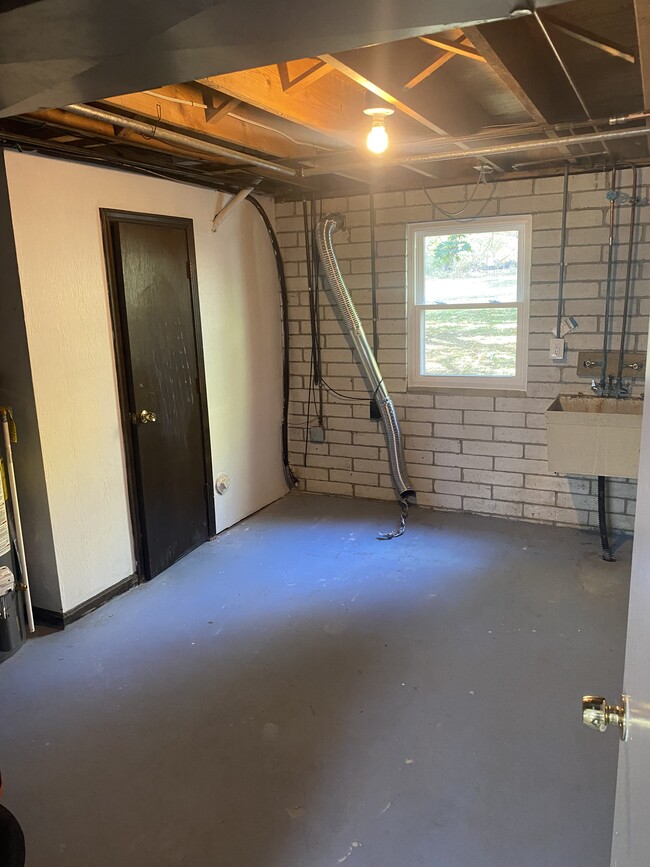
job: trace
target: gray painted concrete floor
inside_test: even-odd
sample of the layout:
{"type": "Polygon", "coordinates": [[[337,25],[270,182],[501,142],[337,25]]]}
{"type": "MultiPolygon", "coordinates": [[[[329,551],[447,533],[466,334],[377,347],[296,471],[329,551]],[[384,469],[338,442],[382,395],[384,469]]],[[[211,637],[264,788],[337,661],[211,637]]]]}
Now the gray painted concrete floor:
{"type": "Polygon", "coordinates": [[[165,867],[339,867],[608,867],[617,751],[616,734],[596,735],[580,726],[579,701],[583,691],[620,695],[631,542],[623,543],[616,565],[601,562],[596,534],[463,515],[414,511],[405,537],[391,542],[375,542],[374,533],[396,524],[394,505],[292,494],[203,546],[149,584],[135,589],[62,632],[33,640],[0,667],[2,761],[7,805],[17,814],[27,833],[29,867],[165,867]]]}

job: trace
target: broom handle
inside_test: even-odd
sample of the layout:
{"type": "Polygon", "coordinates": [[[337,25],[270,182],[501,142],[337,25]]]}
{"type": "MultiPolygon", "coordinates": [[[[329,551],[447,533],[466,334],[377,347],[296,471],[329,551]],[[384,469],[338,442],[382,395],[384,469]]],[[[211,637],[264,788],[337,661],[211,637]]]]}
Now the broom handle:
{"type": "Polygon", "coordinates": [[[35,629],[24,544],[15,474],[12,453],[11,437],[10,436],[7,412],[4,408],[1,412],[8,478],[16,531],[19,561],[24,588],[27,620],[29,632],[33,633],[35,629]]]}

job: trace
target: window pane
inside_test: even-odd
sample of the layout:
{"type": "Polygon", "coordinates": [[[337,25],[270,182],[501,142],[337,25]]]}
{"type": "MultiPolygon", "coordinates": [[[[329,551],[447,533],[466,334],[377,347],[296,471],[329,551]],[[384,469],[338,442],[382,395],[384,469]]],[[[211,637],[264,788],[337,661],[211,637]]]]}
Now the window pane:
{"type": "Polygon", "coordinates": [[[514,377],[516,373],[517,307],[496,307],[492,309],[437,309],[424,311],[424,374],[439,376],[477,376],[514,377]]]}
{"type": "Polygon", "coordinates": [[[517,302],[518,230],[460,233],[424,236],[424,298],[419,298],[419,303],[429,304],[500,303],[517,302]]]}

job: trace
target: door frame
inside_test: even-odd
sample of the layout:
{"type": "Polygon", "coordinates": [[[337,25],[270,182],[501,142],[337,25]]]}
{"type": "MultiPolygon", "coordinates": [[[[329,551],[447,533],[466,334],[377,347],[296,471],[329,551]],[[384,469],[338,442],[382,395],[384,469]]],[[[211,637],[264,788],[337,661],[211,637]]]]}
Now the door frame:
{"type": "Polygon", "coordinates": [[[208,538],[216,537],[216,522],[215,503],[212,487],[212,466],[205,371],[193,225],[193,219],[101,208],[100,213],[113,338],[113,342],[125,459],[130,516],[136,565],[136,573],[139,583],[148,579],[145,554],[146,530],[143,505],[139,493],[141,485],[136,457],[135,426],[132,421],[130,406],[133,400],[129,376],[131,364],[126,325],[126,309],[123,283],[116,267],[116,262],[119,252],[113,239],[113,226],[126,222],[184,229],[188,253],[190,294],[199,385],[199,401],[203,449],[204,491],[208,520],[208,538]]]}

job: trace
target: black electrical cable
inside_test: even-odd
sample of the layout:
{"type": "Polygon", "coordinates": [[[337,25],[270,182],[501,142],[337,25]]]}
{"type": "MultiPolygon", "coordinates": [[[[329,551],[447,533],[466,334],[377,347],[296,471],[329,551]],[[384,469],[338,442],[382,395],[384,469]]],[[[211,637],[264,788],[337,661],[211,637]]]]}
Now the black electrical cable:
{"type": "Polygon", "coordinates": [[[323,408],[323,391],[321,383],[322,379],[322,348],[320,306],[320,258],[316,238],[316,227],[322,216],[322,197],[319,198],[319,212],[317,216],[315,199],[312,193],[311,206],[311,237],[312,249],[311,254],[314,302],[314,306],[316,354],[318,365],[315,371],[315,382],[318,386],[318,405],[320,422],[322,426],[323,408]]]}
{"type": "Polygon", "coordinates": [[[311,362],[309,388],[314,391],[314,402],[317,409],[317,421],[322,427],[323,405],[322,390],[320,386],[320,381],[322,377],[319,315],[317,292],[317,275],[315,265],[313,242],[313,200],[312,204],[312,213],[308,220],[307,202],[303,199],[303,221],[305,245],[305,254],[307,274],[311,337],[311,362]],[[318,386],[318,396],[316,392],[316,386],[318,386]]]}
{"type": "Polygon", "coordinates": [[[305,431],[305,439],[303,461],[303,466],[306,467],[307,463],[309,440],[310,423],[311,415],[311,403],[313,384],[313,354],[310,360],[310,368],[308,388],[308,396],[305,431]]]}
{"type": "MultiPolygon", "coordinates": [[[[485,168],[483,165],[479,170],[479,176],[466,202],[460,210],[452,212],[446,210],[436,203],[425,186],[424,181],[420,178],[420,186],[425,196],[433,208],[432,220],[436,220],[436,211],[438,211],[446,218],[452,220],[460,219],[474,199],[481,184],[488,185],[485,176],[485,168]]],[[[496,190],[496,183],[492,181],[492,189],[475,215],[471,219],[479,218],[493,197],[496,190]]]]}
{"type": "Polygon", "coordinates": [[[289,456],[288,422],[290,394],[290,371],[289,360],[290,340],[289,321],[288,298],[285,270],[278,239],[272,224],[262,205],[254,197],[250,196],[246,199],[256,208],[264,223],[270,238],[273,250],[280,287],[282,314],[283,344],[283,409],[282,432],[282,457],[286,482],[289,488],[296,486],[298,481],[290,467],[289,456]]]}
{"type": "Polygon", "coordinates": [[[350,395],[346,395],[338,391],[332,387],[323,379],[320,380],[325,389],[332,393],[340,398],[354,402],[361,403],[365,403],[372,401],[367,398],[350,395]]]}
{"type": "Polygon", "coordinates": [[[612,554],[609,542],[608,535],[606,508],[606,478],[603,476],[598,476],[598,507],[599,529],[602,551],[603,552],[602,559],[607,562],[616,562],[612,554]]]}

